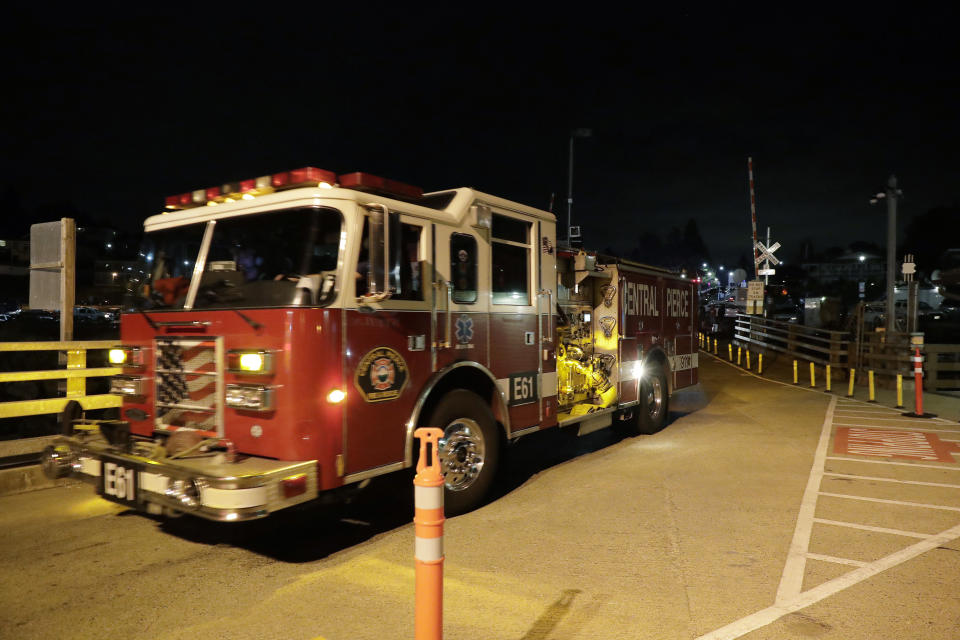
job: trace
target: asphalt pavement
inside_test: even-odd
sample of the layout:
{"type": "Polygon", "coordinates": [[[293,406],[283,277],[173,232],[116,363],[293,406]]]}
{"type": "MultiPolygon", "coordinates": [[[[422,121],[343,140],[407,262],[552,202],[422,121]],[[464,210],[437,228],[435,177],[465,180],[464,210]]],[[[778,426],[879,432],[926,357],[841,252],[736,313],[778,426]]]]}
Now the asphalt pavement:
{"type": "MultiPolygon", "coordinates": [[[[623,438],[607,430],[579,438],[555,430],[528,436],[512,449],[492,503],[445,523],[444,638],[533,640],[647,638],[835,638],[847,640],[897,638],[955,639],[960,625],[960,468],[951,441],[960,439],[960,426],[953,420],[899,423],[899,412],[769,380],[701,354],[701,388],[676,394],[671,405],[671,424],[657,435],[623,438]],[[930,443],[940,460],[880,457],[858,438],[856,428],[906,434],[913,446],[930,443]],[[939,439],[918,440],[913,432],[934,433],[939,439]]],[[[255,523],[216,524],[190,518],[155,520],[98,499],[88,486],[75,485],[0,497],[0,638],[369,639],[413,638],[414,579],[411,475],[399,474],[375,482],[348,505],[305,507],[255,523]]]]}

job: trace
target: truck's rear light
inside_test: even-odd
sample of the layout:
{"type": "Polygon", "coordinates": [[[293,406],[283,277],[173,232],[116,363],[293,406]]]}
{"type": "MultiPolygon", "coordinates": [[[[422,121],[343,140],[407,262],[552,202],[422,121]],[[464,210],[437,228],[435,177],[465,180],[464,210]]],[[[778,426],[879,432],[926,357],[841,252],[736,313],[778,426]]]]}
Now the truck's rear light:
{"type": "Polygon", "coordinates": [[[291,476],[282,480],[281,483],[283,490],[284,498],[288,499],[305,493],[307,488],[307,478],[306,474],[300,474],[295,476],[291,476]]]}
{"type": "Polygon", "coordinates": [[[226,384],[225,404],[230,407],[243,410],[264,412],[274,410],[274,388],[261,385],[226,384]]]}
{"type": "Polygon", "coordinates": [[[111,393],[127,396],[143,396],[143,379],[135,376],[114,376],[111,380],[111,393]]]}
{"type": "Polygon", "coordinates": [[[274,355],[272,352],[263,350],[232,350],[227,353],[227,367],[230,372],[242,374],[267,375],[274,373],[274,355]]]}

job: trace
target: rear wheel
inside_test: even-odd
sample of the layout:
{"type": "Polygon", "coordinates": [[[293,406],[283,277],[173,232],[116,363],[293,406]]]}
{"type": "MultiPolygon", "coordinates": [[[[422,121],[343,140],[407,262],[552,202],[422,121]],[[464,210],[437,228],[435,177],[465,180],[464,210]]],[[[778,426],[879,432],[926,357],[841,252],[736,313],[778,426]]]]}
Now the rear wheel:
{"type": "Polygon", "coordinates": [[[640,382],[639,395],[639,402],[635,409],[633,417],[627,422],[627,431],[634,435],[639,434],[654,434],[663,429],[666,423],[669,407],[669,396],[666,376],[660,363],[653,362],[646,365],[644,375],[640,382]]]}
{"type": "Polygon", "coordinates": [[[455,390],[445,395],[430,415],[427,426],[440,428],[445,432],[439,443],[439,455],[445,482],[444,500],[446,514],[455,515],[469,511],[481,505],[491,486],[499,462],[500,440],[495,421],[489,407],[477,394],[464,390],[455,390]]]}

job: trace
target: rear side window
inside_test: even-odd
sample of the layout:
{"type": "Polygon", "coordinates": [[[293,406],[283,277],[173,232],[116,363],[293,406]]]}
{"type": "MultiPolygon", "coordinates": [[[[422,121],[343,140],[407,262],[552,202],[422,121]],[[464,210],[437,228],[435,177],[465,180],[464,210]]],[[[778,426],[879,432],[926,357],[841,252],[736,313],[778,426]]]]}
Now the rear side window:
{"type": "Polygon", "coordinates": [[[529,305],[530,259],[531,252],[530,237],[531,222],[494,214],[492,222],[491,242],[492,258],[492,302],[496,304],[529,305]]]}
{"type": "Polygon", "coordinates": [[[471,304],[477,302],[477,246],[476,239],[472,236],[467,234],[453,233],[450,240],[450,272],[453,285],[452,298],[455,303],[462,304],[471,304]]]}

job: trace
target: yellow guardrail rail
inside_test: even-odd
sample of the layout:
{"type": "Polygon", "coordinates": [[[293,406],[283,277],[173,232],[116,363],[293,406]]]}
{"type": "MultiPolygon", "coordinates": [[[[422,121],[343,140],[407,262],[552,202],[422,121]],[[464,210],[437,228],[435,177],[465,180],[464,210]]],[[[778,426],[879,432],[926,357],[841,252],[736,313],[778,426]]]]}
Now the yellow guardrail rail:
{"type": "Polygon", "coordinates": [[[67,380],[65,397],[18,401],[0,402],[0,418],[7,418],[60,413],[69,401],[74,400],[80,403],[84,410],[100,409],[120,407],[123,400],[118,395],[106,394],[86,395],[85,378],[117,375],[123,371],[118,367],[87,368],[87,351],[112,348],[119,343],[114,340],[96,341],[0,342],[0,352],[60,351],[66,353],[66,369],[13,372],[0,372],[0,383],[63,379],[67,380]]]}

